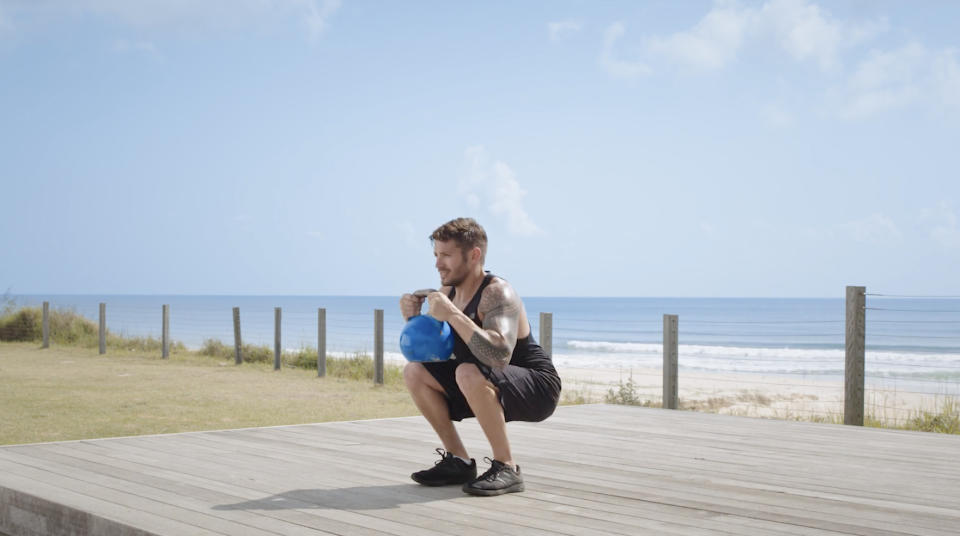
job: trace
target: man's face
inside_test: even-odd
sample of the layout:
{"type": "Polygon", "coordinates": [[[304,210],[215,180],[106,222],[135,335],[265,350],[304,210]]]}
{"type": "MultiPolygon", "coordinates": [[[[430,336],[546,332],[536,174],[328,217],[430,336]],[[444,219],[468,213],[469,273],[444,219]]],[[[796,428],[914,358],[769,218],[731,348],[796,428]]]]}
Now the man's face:
{"type": "Polygon", "coordinates": [[[434,252],[436,260],[435,264],[441,279],[442,286],[457,286],[463,282],[470,272],[470,264],[466,258],[462,250],[455,241],[437,241],[434,241],[434,252]]]}

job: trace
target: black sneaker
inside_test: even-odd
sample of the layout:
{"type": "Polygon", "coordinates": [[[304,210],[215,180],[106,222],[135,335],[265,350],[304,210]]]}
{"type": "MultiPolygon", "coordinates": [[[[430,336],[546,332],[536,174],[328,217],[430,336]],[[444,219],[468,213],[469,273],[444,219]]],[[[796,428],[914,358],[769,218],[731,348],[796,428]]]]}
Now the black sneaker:
{"type": "Polygon", "coordinates": [[[514,469],[497,460],[485,459],[492,465],[483,475],[463,485],[463,491],[472,495],[491,496],[524,491],[524,485],[519,466],[514,469]]]}
{"type": "Polygon", "coordinates": [[[435,466],[429,469],[416,472],[411,475],[412,479],[418,483],[427,486],[440,486],[456,484],[463,484],[476,478],[477,470],[475,460],[471,459],[469,465],[449,452],[445,452],[443,448],[437,448],[436,452],[441,456],[441,460],[435,462],[435,466]]]}

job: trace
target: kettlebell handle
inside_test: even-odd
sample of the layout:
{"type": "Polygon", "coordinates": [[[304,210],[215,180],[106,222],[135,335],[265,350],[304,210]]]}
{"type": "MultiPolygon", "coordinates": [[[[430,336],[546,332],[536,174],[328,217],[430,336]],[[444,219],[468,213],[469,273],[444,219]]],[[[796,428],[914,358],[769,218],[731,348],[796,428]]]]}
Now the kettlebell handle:
{"type": "MultiPolygon", "coordinates": [[[[425,299],[429,294],[437,290],[428,288],[426,289],[415,290],[412,294],[414,296],[425,299]]],[[[418,315],[422,313],[422,302],[421,304],[421,311],[418,311],[418,315]]],[[[410,321],[409,317],[407,320],[410,321]]]]}
{"type": "Polygon", "coordinates": [[[427,288],[429,289],[423,289],[417,290],[412,293],[412,295],[418,297],[425,298],[431,293],[436,291],[435,289],[431,289],[427,288]]]}

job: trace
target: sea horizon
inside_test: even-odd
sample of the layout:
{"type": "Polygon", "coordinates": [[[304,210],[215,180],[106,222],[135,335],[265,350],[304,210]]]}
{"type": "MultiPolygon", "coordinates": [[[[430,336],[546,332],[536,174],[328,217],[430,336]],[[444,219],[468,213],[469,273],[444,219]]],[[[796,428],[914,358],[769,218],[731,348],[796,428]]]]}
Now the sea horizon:
{"type": "MultiPolygon", "coordinates": [[[[399,297],[404,293],[390,294],[314,294],[304,293],[282,294],[260,293],[145,293],[123,292],[101,293],[79,292],[31,292],[27,293],[12,293],[4,294],[12,298],[23,297],[52,296],[149,296],[200,297],[333,297],[341,298],[358,297],[364,298],[377,297],[399,297]]],[[[813,300],[838,298],[835,296],[689,296],[647,295],[649,296],[604,295],[521,295],[521,299],[581,299],[701,299],[785,299],[798,300],[809,299],[813,300]]],[[[942,297],[930,296],[929,299],[956,299],[959,297],[942,297]]]]}
{"type": "MultiPolygon", "coordinates": [[[[663,314],[676,314],[679,318],[680,369],[709,373],[740,373],[832,378],[844,374],[845,298],[735,297],[531,297],[523,298],[534,338],[539,338],[540,312],[553,313],[553,356],[557,367],[645,369],[661,367],[663,314]]],[[[281,307],[282,348],[292,350],[317,346],[317,309],[327,309],[327,351],[333,354],[372,353],[374,309],[383,309],[385,350],[388,359],[402,361],[397,343],[404,321],[399,312],[398,296],[382,295],[102,294],[7,294],[20,306],[37,306],[48,300],[53,308],[70,309],[96,322],[101,302],[107,303],[107,326],[112,332],[129,336],[161,336],[161,305],[171,306],[171,338],[194,350],[200,348],[208,338],[233,343],[232,308],[240,307],[243,343],[274,346],[274,307],[281,307]]],[[[917,389],[957,389],[960,381],[960,298],[895,298],[867,297],[867,379],[909,382],[917,389]]]]}

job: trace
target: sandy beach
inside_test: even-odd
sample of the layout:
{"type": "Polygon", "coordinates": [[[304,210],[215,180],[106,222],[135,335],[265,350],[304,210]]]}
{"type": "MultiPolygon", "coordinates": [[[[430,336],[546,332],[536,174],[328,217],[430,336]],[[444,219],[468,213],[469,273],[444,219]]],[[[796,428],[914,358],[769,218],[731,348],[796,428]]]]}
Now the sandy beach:
{"type": "MultiPolygon", "coordinates": [[[[842,377],[815,375],[784,375],[739,373],[714,373],[683,371],[679,372],[678,393],[681,409],[754,417],[836,422],[843,423],[844,386],[842,377]]],[[[662,405],[662,370],[658,368],[629,368],[596,367],[590,368],[557,366],[563,385],[562,401],[569,403],[586,403],[607,402],[611,392],[623,402],[623,395],[633,395],[637,404],[657,407],[662,405]],[[633,390],[627,389],[627,382],[632,379],[633,390]]],[[[924,412],[939,413],[946,401],[959,399],[956,393],[919,393],[905,381],[868,378],[865,389],[865,416],[890,425],[902,423],[924,412]]],[[[402,366],[405,362],[400,354],[387,353],[384,361],[402,366]]]]}
{"type": "MultiPolygon", "coordinates": [[[[844,390],[841,377],[829,382],[823,378],[811,379],[802,376],[792,377],[756,374],[722,374],[687,372],[680,370],[678,393],[682,409],[756,417],[842,422],[844,390]]],[[[658,369],[621,370],[609,368],[558,368],[563,381],[564,399],[568,401],[603,402],[611,395],[634,395],[641,404],[660,406],[662,401],[662,371],[658,369]],[[633,390],[627,389],[627,383],[632,380],[633,390]]],[[[865,392],[866,416],[888,423],[902,422],[924,411],[937,412],[947,397],[937,394],[926,394],[896,389],[895,384],[868,383],[865,392]]]]}

